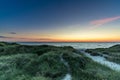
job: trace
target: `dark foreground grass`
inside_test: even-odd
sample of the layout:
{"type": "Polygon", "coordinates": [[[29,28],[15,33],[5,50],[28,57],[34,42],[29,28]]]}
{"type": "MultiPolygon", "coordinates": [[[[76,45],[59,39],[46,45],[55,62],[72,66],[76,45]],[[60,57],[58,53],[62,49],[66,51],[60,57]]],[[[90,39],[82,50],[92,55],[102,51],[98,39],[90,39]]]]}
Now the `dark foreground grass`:
{"type": "Polygon", "coordinates": [[[72,80],[120,80],[119,74],[120,74],[119,72],[116,72],[103,65],[101,65],[93,61],[82,54],[78,53],[75,49],[69,46],[65,47],[58,47],[45,45],[39,46],[31,46],[21,45],[14,43],[9,43],[1,42],[0,45],[0,80],[62,80],[64,76],[68,73],[68,69],[63,63],[61,60],[61,53],[64,60],[67,61],[70,67],[70,73],[72,76],[72,80]]]}

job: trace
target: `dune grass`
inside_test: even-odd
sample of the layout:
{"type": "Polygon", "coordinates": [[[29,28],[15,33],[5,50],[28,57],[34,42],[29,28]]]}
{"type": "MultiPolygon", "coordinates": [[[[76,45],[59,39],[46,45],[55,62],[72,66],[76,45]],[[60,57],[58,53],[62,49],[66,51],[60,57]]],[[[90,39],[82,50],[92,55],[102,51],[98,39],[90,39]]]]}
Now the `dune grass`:
{"type": "Polygon", "coordinates": [[[117,45],[113,46],[109,48],[103,48],[91,49],[87,49],[86,52],[87,52],[94,56],[96,55],[105,57],[107,60],[120,64],[120,45],[117,45]]]}
{"type": "Polygon", "coordinates": [[[31,46],[21,45],[14,43],[15,44],[10,43],[0,42],[0,80],[62,80],[67,73],[68,73],[68,70],[61,60],[61,53],[62,55],[62,56],[68,63],[70,67],[70,72],[69,72],[72,76],[72,80],[120,80],[119,74],[120,74],[119,72],[116,72],[105,66],[95,62],[88,58],[84,55],[80,53],[76,50],[73,48],[69,46],[63,47],[58,47],[47,45],[35,46],[31,46]]]}

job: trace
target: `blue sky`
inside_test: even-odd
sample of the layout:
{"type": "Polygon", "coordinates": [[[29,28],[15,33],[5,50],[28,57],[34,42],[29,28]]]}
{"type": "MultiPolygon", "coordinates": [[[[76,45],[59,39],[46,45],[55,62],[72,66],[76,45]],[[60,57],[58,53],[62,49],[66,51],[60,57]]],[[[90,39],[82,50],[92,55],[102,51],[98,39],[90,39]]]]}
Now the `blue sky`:
{"type": "MultiPolygon", "coordinates": [[[[119,17],[120,15],[120,0],[0,0],[0,36],[10,37],[14,37],[12,40],[8,38],[6,39],[0,38],[2,40],[7,40],[9,41],[16,40],[16,38],[20,39],[23,35],[23,38],[27,36],[27,37],[34,36],[35,40],[37,38],[50,38],[55,39],[59,37],[59,39],[62,39],[70,33],[73,37],[79,41],[81,36],[75,37],[73,36],[76,35],[83,34],[83,32],[87,32],[84,35],[87,33],[89,34],[88,29],[95,26],[96,30],[95,28],[93,31],[100,32],[103,30],[106,30],[106,37],[108,33],[109,34],[108,30],[112,31],[113,35],[115,31],[118,31],[120,23],[119,17]],[[73,29],[78,30],[76,31],[80,33],[73,34],[76,32],[72,31],[73,29]],[[96,24],[96,22],[92,24],[91,22],[95,22],[93,21],[98,21],[96,24]],[[59,32],[62,32],[66,34],[62,34],[59,32]],[[102,22],[102,24],[100,20],[104,21],[102,22]],[[10,34],[12,33],[17,33],[15,34],[10,34]],[[96,27],[97,25],[97,29],[96,27]]],[[[119,32],[112,36],[115,36],[120,37],[120,36],[119,32]]],[[[27,39],[29,42],[30,37],[29,39],[27,39]]],[[[98,35],[100,34],[98,33],[97,33],[98,35]]],[[[94,38],[89,38],[92,39],[94,38]]]]}

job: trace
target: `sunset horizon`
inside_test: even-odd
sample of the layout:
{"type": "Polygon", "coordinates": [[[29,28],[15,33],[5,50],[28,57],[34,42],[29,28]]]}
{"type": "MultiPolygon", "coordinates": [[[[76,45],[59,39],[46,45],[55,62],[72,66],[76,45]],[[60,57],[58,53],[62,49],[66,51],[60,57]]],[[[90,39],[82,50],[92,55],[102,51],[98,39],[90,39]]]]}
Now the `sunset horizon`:
{"type": "Polygon", "coordinates": [[[106,0],[107,1],[101,0],[102,1],[96,0],[90,0],[92,1],[86,0],[75,0],[77,1],[71,0],[36,0],[24,1],[14,0],[10,1],[8,0],[8,2],[4,1],[0,2],[1,7],[0,20],[0,41],[15,42],[120,42],[120,26],[119,28],[120,22],[120,18],[119,1],[115,1],[111,0],[112,1],[106,0]]]}

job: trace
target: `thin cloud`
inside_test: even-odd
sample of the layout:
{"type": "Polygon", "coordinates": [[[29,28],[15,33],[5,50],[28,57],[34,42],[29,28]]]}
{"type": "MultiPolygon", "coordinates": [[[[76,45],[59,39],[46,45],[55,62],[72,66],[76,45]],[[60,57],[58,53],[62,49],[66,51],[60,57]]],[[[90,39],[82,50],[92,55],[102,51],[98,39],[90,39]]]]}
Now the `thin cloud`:
{"type": "Polygon", "coordinates": [[[16,34],[18,33],[12,32],[8,33],[11,34],[16,34]]]}
{"type": "Polygon", "coordinates": [[[41,38],[37,39],[27,38],[17,38],[15,39],[19,39],[30,40],[53,40],[49,38],[41,38]]]}
{"type": "Polygon", "coordinates": [[[96,26],[100,26],[113,21],[120,19],[120,16],[116,16],[118,17],[106,18],[98,20],[91,21],[90,24],[96,26]]]}
{"type": "Polygon", "coordinates": [[[12,38],[12,37],[0,36],[0,38],[12,38]]]}
{"type": "Polygon", "coordinates": [[[12,37],[4,36],[0,36],[0,38],[5,39],[13,39],[26,40],[31,40],[36,41],[43,40],[47,41],[45,40],[52,40],[54,39],[46,38],[40,38],[36,39],[30,38],[22,38],[12,37]]]}

